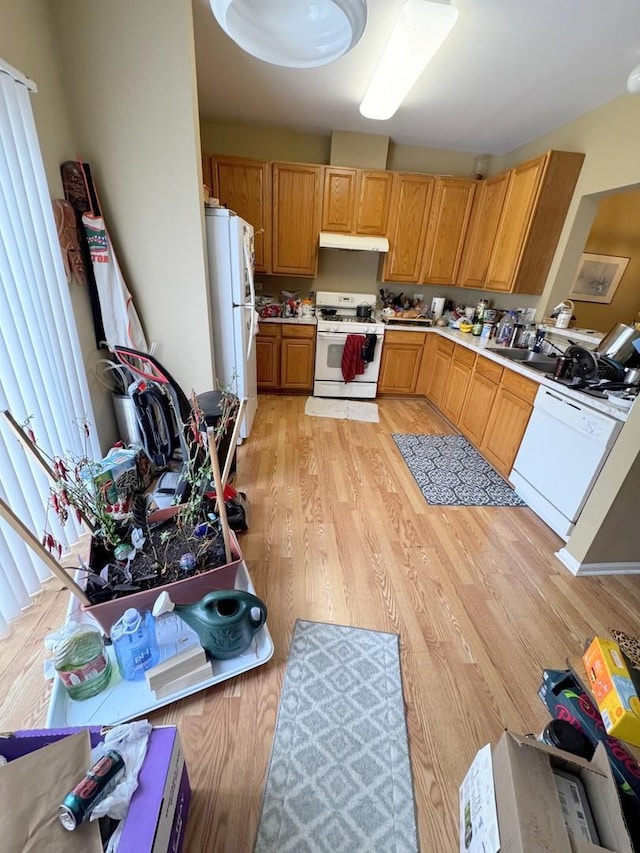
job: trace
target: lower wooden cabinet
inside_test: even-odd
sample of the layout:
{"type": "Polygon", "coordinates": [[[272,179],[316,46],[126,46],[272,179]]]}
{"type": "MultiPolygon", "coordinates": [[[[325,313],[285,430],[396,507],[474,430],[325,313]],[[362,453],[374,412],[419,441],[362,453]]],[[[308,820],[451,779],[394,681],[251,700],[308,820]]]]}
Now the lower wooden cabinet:
{"type": "Polygon", "coordinates": [[[385,335],[383,345],[379,377],[377,390],[379,394],[411,395],[416,393],[426,335],[426,332],[419,332],[388,330],[385,335]]]}
{"type": "Polygon", "coordinates": [[[467,393],[458,426],[461,431],[476,447],[480,447],[502,376],[504,369],[491,360],[478,355],[473,373],[468,386],[467,393]]]}
{"type": "Polygon", "coordinates": [[[280,327],[274,324],[260,324],[256,342],[257,374],[257,384],[259,390],[274,390],[279,388],[280,374],[280,348],[281,344],[280,327]]]}
{"type": "Polygon", "coordinates": [[[258,390],[311,391],[313,386],[315,350],[315,325],[273,324],[262,323],[256,341],[257,369],[258,390]]]}
{"type": "Polygon", "coordinates": [[[468,348],[436,334],[427,334],[420,376],[420,390],[459,429],[500,473],[508,478],[530,417],[539,384],[468,348]]]}
{"type": "Polygon", "coordinates": [[[529,420],[538,387],[537,383],[507,369],[504,373],[493,404],[488,422],[479,449],[492,465],[505,476],[509,475],[529,420]]]}
{"type": "Polygon", "coordinates": [[[467,396],[467,392],[471,378],[476,357],[476,353],[469,349],[456,344],[448,374],[442,409],[447,418],[457,425],[467,396]]]}
{"type": "Polygon", "coordinates": [[[431,376],[427,386],[427,396],[438,408],[442,409],[448,385],[448,376],[452,360],[455,344],[451,341],[435,335],[436,343],[432,347],[433,362],[431,369],[431,376]]]}

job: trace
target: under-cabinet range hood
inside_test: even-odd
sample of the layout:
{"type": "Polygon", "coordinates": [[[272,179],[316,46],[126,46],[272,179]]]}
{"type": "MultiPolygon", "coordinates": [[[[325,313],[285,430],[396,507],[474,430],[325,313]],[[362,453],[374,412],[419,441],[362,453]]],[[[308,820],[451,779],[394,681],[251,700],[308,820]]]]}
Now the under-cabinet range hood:
{"type": "Polygon", "coordinates": [[[387,237],[375,236],[363,236],[326,232],[321,232],[319,236],[319,247],[350,250],[376,252],[389,252],[389,243],[387,237]]]}

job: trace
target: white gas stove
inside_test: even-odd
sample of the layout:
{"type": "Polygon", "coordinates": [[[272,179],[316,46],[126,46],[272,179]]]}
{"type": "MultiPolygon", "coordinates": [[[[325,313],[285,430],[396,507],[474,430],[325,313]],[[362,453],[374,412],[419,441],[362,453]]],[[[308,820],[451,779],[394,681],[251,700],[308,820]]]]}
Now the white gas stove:
{"type": "Polygon", "coordinates": [[[316,311],[318,327],[318,331],[365,334],[384,334],[384,324],[380,321],[376,321],[374,315],[377,298],[372,294],[361,294],[318,292],[316,296],[316,311]],[[371,316],[365,317],[358,316],[358,308],[368,310],[371,316]]]}
{"type": "Polygon", "coordinates": [[[385,326],[373,316],[377,299],[376,294],[365,294],[317,292],[316,299],[317,333],[314,384],[314,396],[350,398],[375,398],[385,326]],[[362,352],[366,355],[363,372],[352,377],[348,370],[349,382],[345,380],[344,353],[348,335],[361,335],[362,352]],[[359,311],[372,316],[358,316],[359,311]]]}

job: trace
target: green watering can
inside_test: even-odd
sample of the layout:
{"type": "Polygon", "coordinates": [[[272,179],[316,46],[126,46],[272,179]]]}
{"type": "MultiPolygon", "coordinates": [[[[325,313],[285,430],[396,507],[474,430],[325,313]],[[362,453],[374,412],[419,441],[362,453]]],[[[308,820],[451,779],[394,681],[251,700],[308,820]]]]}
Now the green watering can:
{"type": "Polygon", "coordinates": [[[226,660],[241,654],[250,644],[257,631],[264,625],[267,617],[267,607],[256,595],[240,590],[221,590],[209,592],[199,601],[190,605],[177,605],[172,602],[167,592],[161,593],[153,606],[153,616],[157,617],[165,613],[173,611],[197,633],[202,646],[213,659],[226,660]],[[253,618],[252,609],[260,610],[259,618],[253,618]]]}

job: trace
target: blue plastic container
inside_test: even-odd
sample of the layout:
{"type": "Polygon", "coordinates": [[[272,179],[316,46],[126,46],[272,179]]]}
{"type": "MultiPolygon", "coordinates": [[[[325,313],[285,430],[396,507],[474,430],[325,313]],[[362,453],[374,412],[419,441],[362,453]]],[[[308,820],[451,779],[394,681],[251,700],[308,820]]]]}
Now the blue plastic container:
{"type": "Polygon", "coordinates": [[[147,611],[140,612],[130,607],[112,627],[110,634],[114,649],[119,670],[123,679],[131,681],[142,680],[145,676],[145,671],[156,665],[159,661],[159,652],[155,629],[155,621],[151,613],[147,611]]]}

